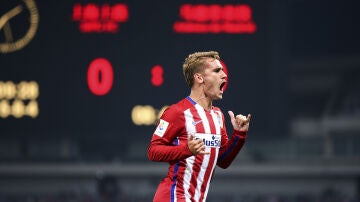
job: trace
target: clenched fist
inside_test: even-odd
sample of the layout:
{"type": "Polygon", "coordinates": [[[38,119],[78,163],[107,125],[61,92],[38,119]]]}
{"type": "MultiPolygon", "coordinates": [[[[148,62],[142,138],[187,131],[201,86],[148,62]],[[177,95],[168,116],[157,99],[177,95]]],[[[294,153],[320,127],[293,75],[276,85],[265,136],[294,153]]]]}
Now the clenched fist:
{"type": "Polygon", "coordinates": [[[205,154],[210,154],[210,152],[206,152],[205,150],[205,146],[203,140],[201,138],[197,139],[194,139],[194,137],[191,133],[189,140],[188,138],[188,146],[191,152],[195,155],[200,154],[204,155],[205,154]]]}

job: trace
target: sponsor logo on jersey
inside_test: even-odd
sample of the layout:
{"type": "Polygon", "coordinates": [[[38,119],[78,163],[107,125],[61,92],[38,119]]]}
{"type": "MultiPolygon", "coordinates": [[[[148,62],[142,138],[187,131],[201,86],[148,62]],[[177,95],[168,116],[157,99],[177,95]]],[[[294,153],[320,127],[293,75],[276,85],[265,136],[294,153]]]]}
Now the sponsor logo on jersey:
{"type": "Polygon", "coordinates": [[[160,136],[158,137],[162,137],[166,131],[168,127],[169,124],[170,123],[164,120],[160,119],[159,123],[154,133],[154,134],[160,136]]]}
{"type": "Polygon", "coordinates": [[[215,148],[220,148],[221,144],[221,135],[213,134],[200,133],[196,133],[194,137],[197,139],[201,138],[203,141],[206,147],[215,148]]]}

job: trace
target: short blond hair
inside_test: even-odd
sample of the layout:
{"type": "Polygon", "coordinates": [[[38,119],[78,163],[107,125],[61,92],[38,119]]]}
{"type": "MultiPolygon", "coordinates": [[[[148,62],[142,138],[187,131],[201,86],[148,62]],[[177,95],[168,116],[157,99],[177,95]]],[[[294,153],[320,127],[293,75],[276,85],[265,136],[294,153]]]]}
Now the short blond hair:
{"type": "Polygon", "coordinates": [[[211,58],[215,59],[220,60],[220,57],[218,52],[214,51],[208,51],[206,52],[195,52],[191,54],[188,55],[183,64],[183,72],[185,79],[186,82],[189,87],[192,87],[194,83],[194,77],[193,79],[194,74],[203,71],[205,62],[207,58],[211,58]]]}

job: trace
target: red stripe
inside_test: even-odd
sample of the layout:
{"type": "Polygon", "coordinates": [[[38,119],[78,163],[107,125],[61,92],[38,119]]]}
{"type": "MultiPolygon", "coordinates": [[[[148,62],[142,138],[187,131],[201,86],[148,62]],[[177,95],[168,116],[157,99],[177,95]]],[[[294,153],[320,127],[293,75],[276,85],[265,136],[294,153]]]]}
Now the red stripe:
{"type": "MultiPolygon", "coordinates": [[[[179,168],[177,174],[177,179],[176,190],[174,196],[177,200],[179,202],[186,201],[180,199],[185,197],[183,188],[184,176],[185,168],[187,168],[183,165],[186,165],[186,161],[184,160],[180,160],[179,164],[179,168]]],[[[187,140],[183,140],[185,141],[180,141],[180,144],[187,144],[187,140]]]]}
{"type": "MultiPolygon", "coordinates": [[[[210,180],[211,176],[210,176],[212,169],[207,169],[204,176],[204,181],[201,187],[201,193],[202,193],[199,201],[202,201],[204,198],[204,196],[208,181],[210,180]]],[[[216,129],[213,118],[211,114],[212,113],[206,112],[206,115],[209,122],[210,128],[212,134],[216,134],[216,129]]],[[[208,168],[212,168],[213,167],[216,154],[216,148],[211,148],[211,154],[209,161],[208,168]]]]}
{"type": "MultiPolygon", "coordinates": [[[[212,169],[207,169],[204,176],[204,181],[201,187],[201,196],[199,200],[200,201],[202,201],[204,197],[205,192],[207,185],[208,182],[211,178],[210,174],[211,174],[212,169]]],[[[214,160],[216,155],[216,148],[211,148],[212,151],[211,152],[208,167],[212,168],[214,164],[214,160]]]]}
{"type": "MultiPolygon", "coordinates": [[[[186,167],[186,160],[184,159],[179,161],[179,168],[177,174],[177,178],[176,191],[174,197],[176,198],[177,202],[185,202],[184,185],[184,175],[186,167]]],[[[188,143],[188,138],[183,137],[180,137],[179,140],[179,145],[189,144],[188,143]]],[[[175,122],[178,124],[184,124],[184,126],[182,127],[186,128],[186,123],[184,122],[175,122]]],[[[173,173],[173,174],[169,176],[172,176],[176,173],[173,173]]],[[[173,170],[173,168],[169,170],[173,170]]]]}
{"type": "MultiPolygon", "coordinates": [[[[211,133],[212,134],[216,134],[216,130],[214,122],[216,120],[213,120],[213,118],[210,112],[209,111],[205,111],[206,113],[207,118],[209,122],[211,133]]],[[[218,115],[214,112],[212,112],[216,114],[214,115],[218,115]]]]}
{"type": "MultiPolygon", "coordinates": [[[[188,190],[192,200],[194,200],[195,188],[196,190],[197,184],[197,180],[201,166],[204,157],[202,156],[204,155],[197,155],[195,159],[195,163],[193,165],[192,170],[193,170],[191,178],[189,190],[188,190]]],[[[191,110],[190,111],[193,116],[193,121],[196,122],[201,120],[196,108],[191,108],[191,110]]],[[[197,132],[202,131],[204,131],[203,121],[195,125],[195,126],[197,132]]]]}

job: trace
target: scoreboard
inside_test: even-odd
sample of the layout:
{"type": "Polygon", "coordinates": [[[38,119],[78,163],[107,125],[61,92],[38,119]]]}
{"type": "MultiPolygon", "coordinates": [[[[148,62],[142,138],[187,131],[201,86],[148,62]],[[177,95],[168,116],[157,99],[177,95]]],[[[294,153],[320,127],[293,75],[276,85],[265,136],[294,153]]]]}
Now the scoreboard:
{"type": "Polygon", "coordinates": [[[182,74],[182,64],[186,56],[192,52],[214,50],[219,52],[228,74],[228,84],[222,100],[213,104],[222,108],[227,119],[227,109],[244,114],[251,113],[253,117],[251,130],[254,135],[267,131],[267,115],[271,109],[267,101],[271,93],[267,52],[266,0],[250,1],[158,1],[117,1],[81,0],[73,1],[3,0],[0,3],[0,128],[1,138],[52,138],[67,136],[81,141],[90,139],[96,141],[107,139],[117,142],[124,141],[149,141],[158,117],[166,107],[187,96],[190,91],[186,84],[182,74]]]}

